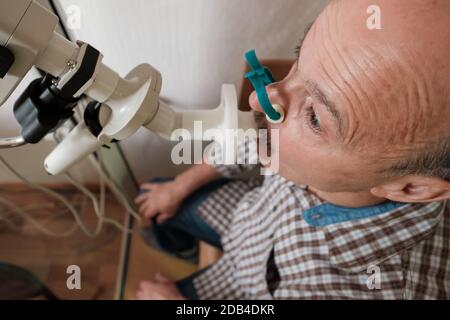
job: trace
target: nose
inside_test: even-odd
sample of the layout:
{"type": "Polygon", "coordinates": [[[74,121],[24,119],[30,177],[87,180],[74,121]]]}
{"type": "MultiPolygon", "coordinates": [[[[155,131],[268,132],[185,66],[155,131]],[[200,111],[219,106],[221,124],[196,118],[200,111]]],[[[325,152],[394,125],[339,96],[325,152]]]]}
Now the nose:
{"type": "MultiPolygon", "coordinates": [[[[273,108],[283,117],[277,121],[270,121],[275,123],[281,123],[284,118],[284,105],[286,105],[286,99],[283,98],[284,94],[283,93],[282,84],[283,83],[279,82],[266,86],[267,95],[273,108]]],[[[264,109],[263,109],[259,100],[256,92],[254,90],[249,98],[249,104],[251,108],[257,112],[261,112],[264,113],[264,109]]],[[[269,121],[272,119],[268,118],[269,121]]]]}
{"type": "Polygon", "coordinates": [[[257,96],[256,91],[253,91],[250,96],[249,99],[249,104],[252,109],[258,112],[263,112],[263,110],[258,100],[257,96]]]}

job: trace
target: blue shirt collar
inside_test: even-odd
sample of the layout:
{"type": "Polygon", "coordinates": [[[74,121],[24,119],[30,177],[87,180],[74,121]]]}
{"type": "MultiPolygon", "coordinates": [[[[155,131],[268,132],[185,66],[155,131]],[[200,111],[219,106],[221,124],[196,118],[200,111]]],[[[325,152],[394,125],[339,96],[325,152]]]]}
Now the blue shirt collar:
{"type": "Polygon", "coordinates": [[[303,218],[310,226],[320,227],[343,222],[357,220],[375,216],[392,211],[400,207],[408,205],[407,203],[394,202],[390,201],[383,202],[385,203],[372,206],[356,208],[342,207],[327,203],[321,204],[303,211],[303,218]]]}

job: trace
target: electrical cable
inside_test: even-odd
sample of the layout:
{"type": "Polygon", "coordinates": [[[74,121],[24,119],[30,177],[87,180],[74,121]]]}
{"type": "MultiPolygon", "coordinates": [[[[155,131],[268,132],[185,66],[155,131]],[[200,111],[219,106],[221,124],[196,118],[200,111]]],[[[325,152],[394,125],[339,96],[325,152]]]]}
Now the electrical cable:
{"type": "MultiPolygon", "coordinates": [[[[67,230],[61,233],[57,233],[49,229],[39,222],[29,214],[29,211],[38,209],[42,209],[42,205],[37,205],[31,206],[24,208],[18,206],[12,202],[0,196],[0,203],[10,208],[10,211],[3,214],[8,215],[12,213],[20,216],[26,220],[27,220],[38,229],[45,234],[49,236],[56,237],[66,237],[72,235],[77,228],[77,224],[75,223],[67,230]]],[[[6,217],[0,217],[0,221],[6,223],[10,228],[15,229],[19,229],[10,221],[10,217],[4,216],[6,217]]]]}
{"type": "MultiPolygon", "coordinates": [[[[101,230],[104,221],[105,222],[111,224],[123,232],[133,233],[133,231],[127,228],[115,220],[104,216],[105,188],[105,181],[119,202],[126,208],[127,212],[134,209],[127,207],[128,202],[124,198],[123,193],[113,184],[109,176],[104,173],[103,167],[97,163],[102,162],[102,158],[100,153],[98,153],[98,159],[92,155],[90,157],[92,163],[99,176],[100,186],[100,205],[94,194],[86,188],[69,173],[64,174],[67,180],[77,189],[91,200],[95,213],[99,220],[94,234],[98,234],[101,230]]],[[[79,101],[77,109],[75,107],[75,112],[78,117],[82,117],[83,108],[88,104],[86,97],[79,101]]],[[[56,130],[53,137],[58,144],[61,140],[58,135],[59,131],[56,130]]]]}
{"type": "MultiPolygon", "coordinates": [[[[137,212],[133,209],[121,190],[116,185],[112,180],[108,173],[105,172],[102,165],[102,159],[100,153],[98,153],[98,160],[94,155],[90,155],[89,158],[99,176],[100,186],[100,192],[99,199],[80,182],[75,179],[72,174],[68,173],[65,174],[66,179],[87,198],[91,200],[94,211],[98,219],[95,229],[92,231],[84,224],[79,213],[64,196],[50,189],[30,181],[23,176],[18,172],[0,155],[0,162],[13,174],[33,189],[38,190],[63,203],[64,205],[74,217],[75,221],[74,225],[69,229],[62,233],[57,233],[49,229],[32,217],[25,209],[18,206],[5,198],[0,197],[0,202],[11,209],[7,214],[16,214],[31,222],[35,227],[47,235],[55,237],[63,237],[71,235],[77,228],[77,224],[85,234],[92,238],[98,235],[101,231],[104,223],[111,224],[123,232],[131,233],[134,231],[127,228],[114,219],[105,217],[105,183],[115,196],[121,205],[126,209],[127,213],[131,215],[137,220],[139,225],[143,224],[141,218],[137,212]]],[[[88,103],[83,99],[79,104],[79,108],[76,110],[79,117],[82,115],[82,107],[88,103]]],[[[14,226],[7,216],[1,217],[0,215],[0,219],[10,227],[14,226]]],[[[58,135],[58,130],[56,130],[53,136],[57,143],[61,141],[58,135]]],[[[41,206],[32,206],[30,207],[38,210],[41,206]]]]}
{"type": "Polygon", "coordinates": [[[142,222],[142,220],[140,216],[131,206],[121,190],[118,188],[111,178],[106,172],[106,171],[101,168],[101,166],[97,160],[94,155],[90,155],[89,158],[93,166],[97,168],[99,173],[101,174],[108,186],[114,194],[119,202],[124,206],[128,213],[134,217],[138,222],[140,225],[142,222]]]}
{"type": "Polygon", "coordinates": [[[44,193],[53,198],[58,200],[64,204],[66,208],[70,211],[78,225],[85,234],[92,237],[92,234],[88,228],[84,224],[79,214],[72,204],[63,196],[56,192],[50,189],[30,181],[23,176],[18,172],[0,155],[0,161],[4,167],[30,187],[34,189],[38,190],[44,193]]]}
{"type": "Polygon", "coordinates": [[[94,209],[94,211],[98,219],[97,227],[95,233],[98,234],[100,233],[103,225],[103,222],[108,223],[114,226],[123,232],[131,232],[133,231],[126,228],[114,219],[106,217],[104,214],[105,190],[103,178],[100,179],[101,182],[100,201],[98,201],[94,194],[80,183],[73,178],[70,174],[66,174],[66,177],[71,184],[73,185],[81,192],[91,199],[94,209]]]}

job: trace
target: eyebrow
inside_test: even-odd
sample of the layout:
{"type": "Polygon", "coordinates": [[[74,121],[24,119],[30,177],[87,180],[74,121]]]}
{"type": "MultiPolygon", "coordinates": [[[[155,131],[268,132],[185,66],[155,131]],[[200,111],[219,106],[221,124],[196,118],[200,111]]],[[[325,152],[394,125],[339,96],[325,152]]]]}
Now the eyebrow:
{"type": "MultiPolygon", "coordinates": [[[[324,105],[325,105],[327,111],[330,113],[338,128],[339,135],[341,138],[344,136],[343,129],[343,119],[339,111],[336,106],[320,88],[317,83],[311,80],[306,80],[305,83],[312,93],[312,95],[324,105]]],[[[304,36],[300,39],[295,51],[298,60],[306,37],[308,33],[311,29],[315,22],[310,22],[306,27],[304,32],[304,36]]]]}
{"type": "Polygon", "coordinates": [[[343,120],[341,114],[336,106],[320,88],[317,83],[311,80],[306,80],[305,82],[307,87],[311,90],[312,95],[321,103],[325,106],[327,111],[330,113],[338,128],[339,134],[342,138],[343,134],[343,120]]]}
{"type": "Polygon", "coordinates": [[[309,22],[305,27],[303,35],[299,40],[298,44],[295,49],[294,51],[298,61],[298,59],[300,55],[304,40],[314,24],[314,22],[309,22]]]}

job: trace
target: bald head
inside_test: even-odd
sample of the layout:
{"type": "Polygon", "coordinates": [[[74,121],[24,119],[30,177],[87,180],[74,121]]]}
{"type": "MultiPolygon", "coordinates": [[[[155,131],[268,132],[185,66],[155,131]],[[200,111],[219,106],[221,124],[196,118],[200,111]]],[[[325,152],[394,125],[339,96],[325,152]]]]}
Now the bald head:
{"type": "MultiPolygon", "coordinates": [[[[314,24],[305,41],[312,43],[301,53],[308,58],[315,56],[321,67],[317,81],[321,83],[331,100],[341,107],[344,121],[343,139],[346,146],[366,149],[383,156],[387,161],[396,161],[392,167],[407,173],[439,174],[443,178],[450,178],[448,140],[450,136],[450,55],[450,0],[336,0],[331,2],[314,24]],[[368,28],[368,19],[379,19],[381,29],[368,28]],[[379,12],[369,10],[375,5],[379,12]]],[[[308,65],[303,67],[308,74],[308,65]]]]}
{"type": "MultiPolygon", "coordinates": [[[[279,154],[279,172],[283,177],[328,193],[347,192],[365,193],[383,189],[398,190],[397,195],[403,192],[405,199],[391,194],[390,199],[405,201],[416,201],[418,196],[411,196],[412,190],[446,190],[445,197],[450,198],[450,184],[443,179],[450,179],[449,149],[450,125],[450,99],[448,87],[450,80],[450,22],[450,0],[333,0],[315,21],[303,41],[298,60],[283,80],[268,86],[268,95],[272,103],[282,105],[286,112],[285,122],[277,126],[268,124],[279,129],[279,144],[273,144],[275,154],[279,154]],[[373,19],[380,19],[380,28],[371,28],[370,21],[379,26],[373,19]]],[[[257,111],[263,111],[254,92],[250,98],[250,106],[257,111]]],[[[428,201],[445,198],[436,192],[422,197],[428,201]]],[[[384,194],[380,192],[375,196],[385,198],[384,194]]]]}

